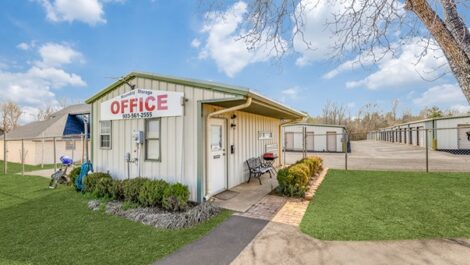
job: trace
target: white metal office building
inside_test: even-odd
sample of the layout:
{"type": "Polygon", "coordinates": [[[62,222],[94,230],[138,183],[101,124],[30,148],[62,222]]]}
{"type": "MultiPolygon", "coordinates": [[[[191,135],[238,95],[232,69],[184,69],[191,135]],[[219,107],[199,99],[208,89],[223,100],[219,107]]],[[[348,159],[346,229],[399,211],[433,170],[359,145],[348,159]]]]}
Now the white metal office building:
{"type": "Polygon", "coordinates": [[[438,118],[434,118],[411,122],[398,125],[382,129],[368,133],[368,139],[413,145],[422,147],[426,147],[426,137],[428,140],[428,146],[438,150],[470,150],[470,116],[466,115],[467,116],[461,116],[438,118]]]}
{"type": "Polygon", "coordinates": [[[308,123],[299,123],[295,124],[291,124],[283,126],[283,132],[284,138],[283,145],[285,151],[297,151],[318,152],[343,152],[343,141],[346,131],[344,126],[336,125],[306,124],[308,123]]]}
{"type": "MultiPolygon", "coordinates": [[[[286,123],[298,121],[304,118],[304,114],[260,95],[248,89],[210,82],[137,72],[133,72],[91,97],[87,102],[92,105],[91,112],[92,149],[91,158],[96,171],[109,172],[114,178],[125,179],[139,176],[155,179],[163,179],[172,183],[179,182],[188,186],[191,193],[191,200],[200,201],[246,181],[249,177],[245,161],[249,158],[259,156],[266,152],[281,153],[281,126],[286,123]]],[[[280,155],[275,164],[282,163],[280,155]]]]}

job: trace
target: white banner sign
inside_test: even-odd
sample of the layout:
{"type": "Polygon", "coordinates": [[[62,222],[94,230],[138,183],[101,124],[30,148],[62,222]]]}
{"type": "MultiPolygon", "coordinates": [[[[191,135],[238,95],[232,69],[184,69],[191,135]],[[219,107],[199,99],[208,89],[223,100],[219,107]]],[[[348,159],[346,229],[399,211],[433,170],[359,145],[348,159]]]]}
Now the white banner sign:
{"type": "Polygon", "coordinates": [[[144,89],[135,89],[119,96],[101,103],[100,110],[101,111],[100,120],[109,120],[132,119],[159,117],[179,116],[183,116],[183,103],[184,93],[180,92],[148,90],[144,89]]]}

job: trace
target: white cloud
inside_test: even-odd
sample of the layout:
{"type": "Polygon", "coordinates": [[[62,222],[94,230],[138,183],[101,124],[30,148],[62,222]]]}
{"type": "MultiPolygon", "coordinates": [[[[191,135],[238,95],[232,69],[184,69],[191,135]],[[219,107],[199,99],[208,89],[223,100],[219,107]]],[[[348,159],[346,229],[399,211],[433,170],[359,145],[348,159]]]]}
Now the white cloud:
{"type": "Polygon", "coordinates": [[[46,43],[39,48],[39,53],[42,59],[42,60],[36,63],[43,66],[60,66],[65,64],[69,64],[74,61],[78,61],[83,62],[83,57],[81,53],[76,51],[71,47],[67,45],[55,43],[46,43]]]}
{"type": "Polygon", "coordinates": [[[299,89],[295,87],[291,88],[289,88],[282,91],[280,92],[284,95],[292,98],[296,98],[299,92],[299,89]]]}
{"type": "Polygon", "coordinates": [[[24,42],[20,43],[17,45],[17,47],[18,49],[25,50],[25,51],[30,49],[30,45],[24,42]]]}
{"type": "Polygon", "coordinates": [[[195,48],[199,48],[201,44],[200,39],[199,41],[196,37],[195,39],[193,39],[191,43],[191,47],[195,48]]]}
{"type": "Polygon", "coordinates": [[[469,113],[470,111],[470,106],[468,105],[457,104],[452,106],[449,108],[452,112],[463,113],[461,114],[465,113],[469,113]]]}
{"type": "Polygon", "coordinates": [[[273,56],[270,52],[272,48],[266,46],[260,47],[254,50],[249,50],[243,41],[238,38],[244,33],[240,28],[247,10],[247,3],[240,1],[234,4],[222,14],[211,12],[205,14],[204,24],[201,31],[205,38],[204,43],[199,52],[199,59],[209,59],[214,60],[219,70],[223,72],[230,77],[234,76],[248,65],[253,63],[267,61],[273,56]]]}
{"type": "Polygon", "coordinates": [[[467,102],[460,87],[456,84],[444,84],[440,85],[434,86],[422,93],[419,97],[414,99],[413,103],[423,106],[429,106],[443,104],[451,104],[455,105],[460,104],[464,105],[467,102]]]}
{"type": "Polygon", "coordinates": [[[68,52],[66,56],[59,52],[63,56],[50,56],[49,52],[43,53],[45,47],[65,47],[61,44],[49,43],[39,47],[37,51],[40,57],[40,61],[35,61],[31,67],[24,71],[13,71],[4,69],[0,69],[0,92],[2,101],[12,101],[19,104],[24,109],[25,113],[22,118],[22,122],[29,122],[34,116],[35,111],[45,106],[54,105],[58,104],[55,95],[54,90],[69,87],[79,87],[86,86],[85,82],[79,75],[68,72],[62,68],[64,65],[75,63],[80,61],[81,56],[72,56],[69,54],[81,54],[74,50],[68,52]]]}
{"type": "Polygon", "coordinates": [[[41,3],[46,12],[47,19],[54,22],[58,22],[65,21],[69,22],[78,21],[86,23],[90,25],[94,25],[107,22],[104,16],[104,12],[103,5],[110,2],[122,2],[124,1],[98,0],[40,0],[41,3]]]}
{"type": "MultiPolygon", "coordinates": [[[[396,57],[391,56],[387,56],[381,59],[377,64],[378,69],[374,72],[363,79],[350,81],[346,83],[346,87],[350,88],[363,87],[373,90],[385,88],[396,88],[424,83],[428,80],[433,80],[438,78],[449,71],[447,61],[438,45],[432,41],[425,54],[421,55],[427,44],[427,40],[422,40],[418,38],[414,38],[408,40],[400,46],[396,57]]],[[[345,67],[341,67],[335,72],[342,72],[345,67]]]]}
{"type": "MultiPolygon", "coordinates": [[[[333,20],[335,14],[339,12],[342,4],[341,1],[337,1],[331,2],[327,1],[309,0],[305,0],[298,5],[303,4],[304,6],[302,13],[303,19],[303,28],[301,30],[303,34],[297,34],[293,40],[294,50],[302,55],[295,61],[298,66],[305,66],[315,61],[319,61],[327,59],[333,55],[333,51],[332,47],[336,40],[333,31],[327,27],[327,22],[333,20]]],[[[297,28],[293,28],[293,32],[297,31],[297,28]]],[[[301,12],[299,9],[299,5],[296,12],[301,12]]]]}

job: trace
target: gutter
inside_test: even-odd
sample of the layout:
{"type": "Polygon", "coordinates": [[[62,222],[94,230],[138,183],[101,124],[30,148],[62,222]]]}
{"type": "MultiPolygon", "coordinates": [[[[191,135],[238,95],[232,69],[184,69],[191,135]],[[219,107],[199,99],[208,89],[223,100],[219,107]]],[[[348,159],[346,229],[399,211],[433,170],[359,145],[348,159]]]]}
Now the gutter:
{"type": "MultiPolygon", "coordinates": [[[[209,119],[215,116],[243,109],[249,107],[252,103],[252,98],[248,97],[245,103],[244,103],[240,105],[225,109],[224,109],[210,113],[209,113],[207,117],[205,139],[207,139],[207,135],[209,131],[209,119]]],[[[204,199],[207,200],[211,197],[207,194],[208,190],[208,183],[207,178],[208,174],[208,166],[207,151],[208,153],[207,147],[207,143],[205,146],[206,152],[205,158],[206,171],[206,175],[205,173],[206,178],[204,182],[205,194],[204,199]]],[[[228,163],[225,164],[227,165],[226,170],[228,171],[228,163]]],[[[225,156],[226,161],[227,163],[227,156],[225,156]]],[[[227,179],[228,177],[228,172],[227,173],[227,179]]],[[[226,139],[227,137],[229,135],[226,135],[226,139]]],[[[227,146],[227,141],[225,141],[227,146]]]]}

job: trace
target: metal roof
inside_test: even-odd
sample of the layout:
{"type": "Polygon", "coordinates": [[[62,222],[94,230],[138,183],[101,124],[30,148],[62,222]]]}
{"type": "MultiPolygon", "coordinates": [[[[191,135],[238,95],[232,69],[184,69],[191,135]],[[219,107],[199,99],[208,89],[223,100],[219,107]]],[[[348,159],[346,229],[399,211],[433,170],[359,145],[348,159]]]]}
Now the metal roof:
{"type": "Polygon", "coordinates": [[[309,126],[326,127],[332,127],[341,128],[345,129],[347,127],[343,125],[339,125],[323,124],[319,124],[309,123],[301,122],[299,123],[295,123],[284,125],[284,127],[295,126],[309,126]]]}
{"type": "Polygon", "coordinates": [[[46,137],[59,136],[63,135],[68,116],[71,115],[90,114],[90,105],[86,104],[76,104],[64,108],[52,114],[50,118],[46,120],[42,121],[35,121],[19,127],[10,132],[6,134],[7,139],[21,139],[39,137],[45,136],[46,137]]]}
{"type": "Polygon", "coordinates": [[[251,97],[257,101],[262,103],[267,104],[284,112],[290,114],[289,116],[301,118],[306,116],[305,114],[276,101],[268,98],[259,93],[244,87],[230,85],[207,81],[185,78],[162,75],[158,74],[139,72],[132,72],[107,87],[88,99],[86,103],[90,104],[109,93],[122,84],[137,77],[153,80],[161,81],[189,86],[207,89],[223,92],[245,97],[251,97]]]}

